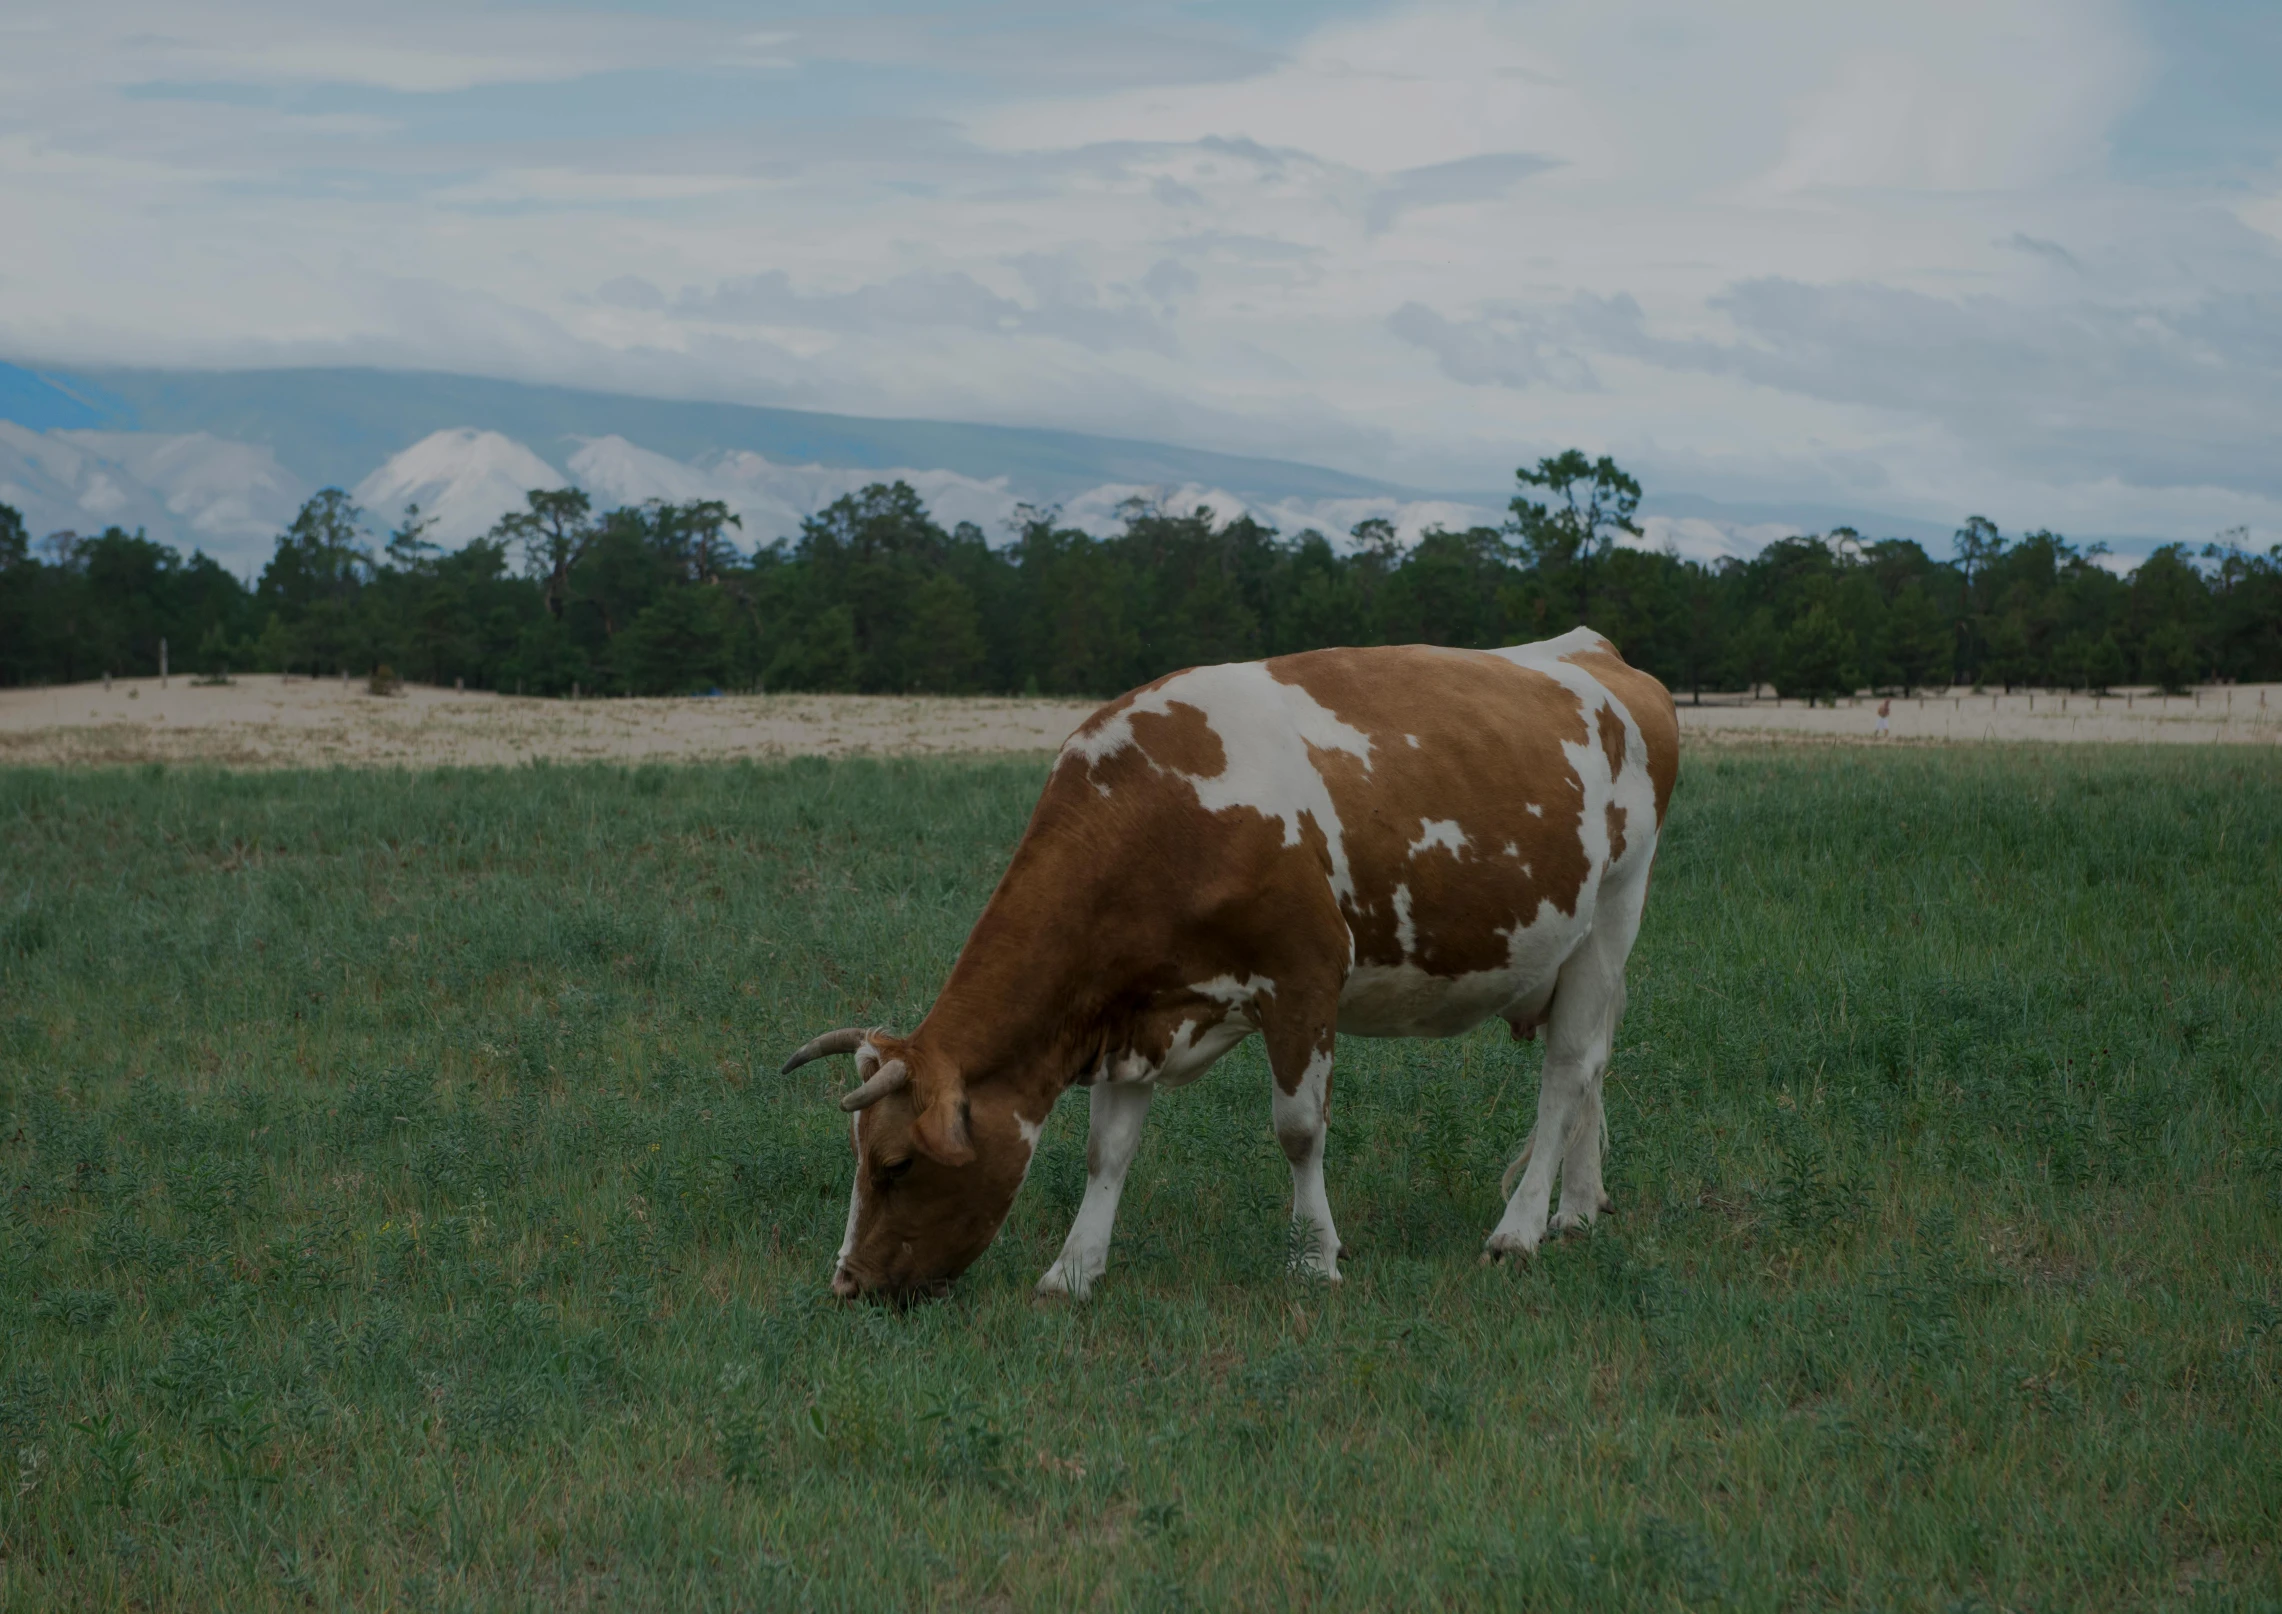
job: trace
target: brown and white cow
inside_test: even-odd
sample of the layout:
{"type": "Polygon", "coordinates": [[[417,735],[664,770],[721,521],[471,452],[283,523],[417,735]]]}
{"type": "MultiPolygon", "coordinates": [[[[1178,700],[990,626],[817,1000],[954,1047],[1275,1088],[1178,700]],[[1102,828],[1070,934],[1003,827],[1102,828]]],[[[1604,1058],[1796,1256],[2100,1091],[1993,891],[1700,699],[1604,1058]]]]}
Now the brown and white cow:
{"type": "Polygon", "coordinates": [[[1023,1180],[1048,1112],[1069,1085],[1089,1086],[1088,1186],[1065,1246],[1037,1289],[1081,1296],[1104,1270],[1118,1198],[1156,1089],[1187,1083],[1254,1031],[1265,1038],[1275,1132],[1290,1162],[1307,1266],[1335,1281],[1341,1247],[1323,1185],[1326,1122],[1336,1036],[1448,1037],[1500,1016],[1520,1038],[1548,1029],[1536,1128],[1507,1176],[1508,1206],[1486,1245],[1490,1256],[1531,1253],[1543,1237],[1558,1172],[1557,1230],[1585,1224],[1601,1209],[1601,1090],[1661,825],[1678,770],[1677,719],[1669,693],[1588,629],[1492,652],[1411,646],[1327,650],[1174,673],[1101,707],[1066,742],[1014,856],[931,1011],[908,1037],[851,1029],[816,1038],[785,1064],[852,1051],[863,1084],[849,1095],[857,1170],[833,1287],[843,1295],[935,1289],[968,1268],[994,1238],[1023,1180]]]}

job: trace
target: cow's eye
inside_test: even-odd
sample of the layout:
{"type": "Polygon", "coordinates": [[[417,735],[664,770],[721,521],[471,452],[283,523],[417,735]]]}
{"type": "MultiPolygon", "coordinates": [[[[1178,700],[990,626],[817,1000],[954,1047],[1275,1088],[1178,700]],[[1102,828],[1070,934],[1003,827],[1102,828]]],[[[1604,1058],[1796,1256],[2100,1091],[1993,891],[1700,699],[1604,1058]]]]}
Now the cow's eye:
{"type": "Polygon", "coordinates": [[[900,1160],[882,1165],[878,1170],[878,1176],[883,1183],[891,1185],[899,1181],[908,1174],[914,1163],[915,1157],[907,1157],[900,1160]]]}

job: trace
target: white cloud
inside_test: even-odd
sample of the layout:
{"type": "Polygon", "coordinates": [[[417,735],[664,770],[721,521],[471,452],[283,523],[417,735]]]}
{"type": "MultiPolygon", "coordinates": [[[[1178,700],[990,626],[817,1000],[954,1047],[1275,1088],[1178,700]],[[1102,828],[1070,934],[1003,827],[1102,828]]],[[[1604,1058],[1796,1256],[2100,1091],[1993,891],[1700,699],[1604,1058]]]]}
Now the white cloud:
{"type": "Polygon", "coordinates": [[[177,434],[66,431],[52,433],[54,440],[76,445],[113,463],[158,495],[189,541],[234,548],[247,534],[267,534],[283,528],[310,490],[282,467],[269,447],[221,439],[207,433],[177,434]]]}
{"type": "Polygon", "coordinates": [[[1781,156],[1761,182],[1768,191],[1877,188],[1945,191],[2025,188],[2096,170],[2109,125],[2132,103],[2149,59],[2118,6],[2083,0],[1970,0],[1965,4],[1862,9],[1857,22],[1867,36],[1826,67],[1823,80],[1794,102],[1781,156]],[[1971,46],[1956,49],[1961,33],[1971,46]]]}
{"type": "Polygon", "coordinates": [[[36,2],[0,41],[0,210],[12,223],[0,280],[0,354],[177,363],[372,362],[861,412],[1052,425],[1294,457],[1435,488],[1497,488],[1517,461],[1572,443],[1621,457],[1661,487],[1764,500],[1873,492],[1898,513],[2147,532],[2207,511],[2269,531],[2282,514],[2255,424],[2273,404],[2270,334],[2282,303],[2282,181],[2120,179],[2109,154],[2160,61],[2162,14],[2111,0],[1937,0],[1900,10],[1784,0],[1411,4],[1336,20],[1284,41],[1232,41],[1171,9],[1073,14],[1050,27],[996,14],[805,20],[795,32],[707,18],[432,6],[370,10],[36,2]],[[638,94],[594,74],[651,73],[638,94]]]}
{"type": "Polygon", "coordinates": [[[498,12],[412,0],[385,8],[288,6],[241,0],[184,5],[148,0],[73,0],[18,19],[10,51],[0,52],[0,86],[56,93],[56,68],[63,67],[82,86],[164,82],[183,85],[354,85],[410,94],[435,94],[495,85],[552,82],[619,67],[675,64],[701,48],[728,60],[761,64],[784,36],[737,36],[734,30],[671,19],[548,9],[498,12]]]}
{"type": "Polygon", "coordinates": [[[1264,183],[1290,182],[1301,165],[1294,153],[1374,174],[1456,162],[1494,152],[1590,149],[1605,138],[1605,117],[1569,63],[1533,42],[1540,29],[1526,13],[1483,6],[1412,6],[1387,16],[1329,25],[1264,73],[1234,81],[1144,86],[1109,95],[1043,98],[992,109],[968,123],[975,138],[1000,149],[1038,151],[1112,142],[1185,144],[1217,139],[1220,164],[1254,171],[1264,183]]]}

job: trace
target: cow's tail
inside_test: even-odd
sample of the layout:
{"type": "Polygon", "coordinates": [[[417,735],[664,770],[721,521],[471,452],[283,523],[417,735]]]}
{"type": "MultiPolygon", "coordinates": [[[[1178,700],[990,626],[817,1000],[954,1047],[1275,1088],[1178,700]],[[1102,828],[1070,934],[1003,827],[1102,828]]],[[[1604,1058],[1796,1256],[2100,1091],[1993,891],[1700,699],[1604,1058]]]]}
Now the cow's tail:
{"type": "Polygon", "coordinates": [[[1520,1178],[1532,1156],[1535,1144],[1534,1130],[1524,1141],[1518,1154],[1506,1169],[1501,1179],[1501,1197],[1510,1199],[1520,1178]]]}
{"type": "MultiPolygon", "coordinates": [[[[1505,1170],[1501,1179],[1501,1197],[1510,1199],[1521,1176],[1531,1160],[1535,1146],[1535,1129],[1522,1143],[1518,1154],[1505,1170]]],[[[1605,1109],[1596,1104],[1597,1147],[1605,1158],[1608,1145],[1608,1129],[1605,1109]]]]}

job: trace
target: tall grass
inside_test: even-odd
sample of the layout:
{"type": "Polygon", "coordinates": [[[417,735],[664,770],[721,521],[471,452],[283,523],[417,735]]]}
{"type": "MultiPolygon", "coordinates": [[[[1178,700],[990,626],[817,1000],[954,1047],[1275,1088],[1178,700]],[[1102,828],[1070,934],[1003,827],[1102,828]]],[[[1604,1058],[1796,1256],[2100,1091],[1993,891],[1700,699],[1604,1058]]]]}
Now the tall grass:
{"type": "Polygon", "coordinates": [[[838,1069],[771,1073],[792,1043],[834,1023],[916,1021],[1018,834],[1040,774],[1035,763],[866,763],[390,774],[0,773],[0,1603],[13,1607],[1110,1606],[2272,1607],[2282,1590],[2282,1274],[2281,766],[2263,753],[1979,750],[1691,754],[1667,832],[1611,1088],[1613,1218],[1517,1271],[1476,1266],[1501,1167],[1533,1113],[1537,1054],[1497,1036],[1341,1046],[1329,1182],[1352,1257],[1338,1292],[1286,1273],[1287,1188],[1256,1044],[1156,1108],[1097,1298],[1081,1309],[1031,1304],[1083,1186],[1083,1100],[1063,1105],[1006,1234],[949,1301],[902,1312],[829,1300],[849,1165],[838,1069]]]}

